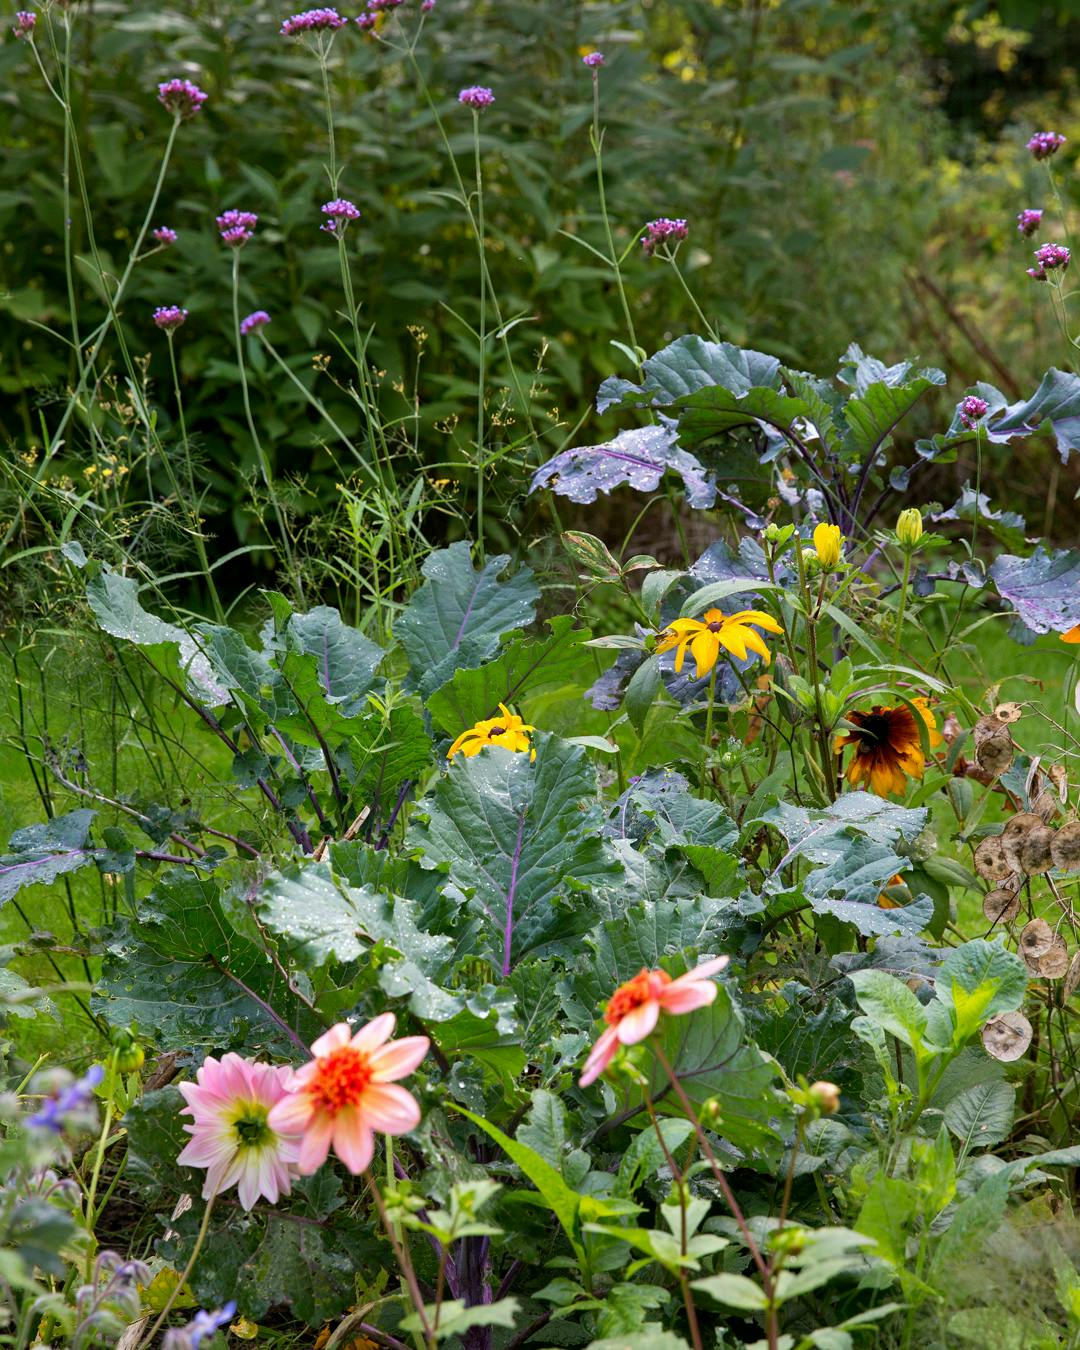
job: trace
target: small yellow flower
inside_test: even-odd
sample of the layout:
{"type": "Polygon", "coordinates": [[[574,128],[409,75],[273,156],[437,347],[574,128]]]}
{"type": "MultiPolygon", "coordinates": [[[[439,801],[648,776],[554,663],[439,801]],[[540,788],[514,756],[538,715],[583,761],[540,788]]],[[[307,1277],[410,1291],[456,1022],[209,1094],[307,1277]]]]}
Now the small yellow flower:
{"type": "Polygon", "coordinates": [[[500,716],[480,721],[457,737],[449,749],[447,757],[452,759],[459,751],[467,757],[473,757],[488,745],[498,745],[514,752],[530,751],[530,758],[535,760],[535,751],[531,746],[529,733],[535,730],[534,726],[524,723],[521,718],[499,703],[500,716]]]}
{"type": "Polygon", "coordinates": [[[917,544],[923,535],[923,522],[921,514],[916,508],[908,508],[901,512],[897,520],[896,529],[896,535],[901,545],[910,548],[917,544]]]}
{"type": "Polygon", "coordinates": [[[834,568],[840,561],[844,539],[838,526],[826,523],[820,523],[815,529],[813,535],[813,541],[818,560],[822,567],[826,569],[834,568]]]}
{"type": "Polygon", "coordinates": [[[663,653],[676,648],[675,671],[680,673],[688,647],[696,662],[696,678],[701,679],[714,668],[722,648],[741,660],[746,660],[748,650],[757,653],[768,665],[771,658],[765,642],[752,625],[774,634],[781,634],[784,630],[769,614],[755,610],[743,610],[729,616],[714,608],[706,611],[701,620],[677,619],[659,635],[656,652],[663,653]]]}

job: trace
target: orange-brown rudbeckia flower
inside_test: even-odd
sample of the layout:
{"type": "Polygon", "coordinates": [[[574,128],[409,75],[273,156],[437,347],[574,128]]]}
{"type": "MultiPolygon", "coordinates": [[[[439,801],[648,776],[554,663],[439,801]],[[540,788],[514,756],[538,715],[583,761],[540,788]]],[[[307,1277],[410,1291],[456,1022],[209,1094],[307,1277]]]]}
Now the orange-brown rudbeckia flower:
{"type": "Polygon", "coordinates": [[[1061,635],[1061,641],[1071,644],[1080,644],[1080,623],[1061,635]]]}
{"type": "MultiPolygon", "coordinates": [[[[921,747],[920,731],[915,716],[906,704],[896,706],[874,705],[869,712],[851,711],[846,716],[855,729],[836,740],[834,748],[838,753],[846,746],[855,746],[855,752],[847,767],[846,776],[853,787],[865,782],[878,796],[901,795],[905,791],[907,778],[922,778],[926,760],[921,747]]],[[[944,742],[925,698],[919,697],[910,701],[927,729],[929,745],[933,748],[944,742]]]]}
{"type": "Polygon", "coordinates": [[[778,635],[783,629],[768,613],[755,610],[746,610],[728,615],[715,608],[706,610],[701,619],[676,619],[659,636],[656,651],[661,654],[675,648],[676,654],[674,667],[677,674],[681,671],[688,647],[696,662],[696,678],[700,679],[713,670],[722,648],[741,660],[745,660],[749,651],[757,653],[767,665],[771,658],[767,646],[755,627],[778,635]]]}

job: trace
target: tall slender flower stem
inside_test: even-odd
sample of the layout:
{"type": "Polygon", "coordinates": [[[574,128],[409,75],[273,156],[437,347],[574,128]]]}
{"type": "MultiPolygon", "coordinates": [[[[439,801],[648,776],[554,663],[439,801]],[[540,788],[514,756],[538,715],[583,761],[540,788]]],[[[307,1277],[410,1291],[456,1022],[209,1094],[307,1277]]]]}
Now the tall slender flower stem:
{"type": "Polygon", "coordinates": [[[233,328],[245,415],[265,486],[278,524],[291,575],[292,582],[301,605],[305,604],[302,580],[297,566],[283,512],[274,485],[270,467],[253,418],[240,326],[239,301],[239,247],[233,250],[232,271],[232,294],[233,328]]]}
{"type": "Polygon", "coordinates": [[[425,1305],[408,1249],[407,1243],[403,1240],[399,1243],[394,1226],[390,1221],[378,1183],[371,1171],[367,1170],[364,1174],[382,1223],[423,1331],[424,1341],[429,1350],[433,1350],[436,1343],[435,1335],[427,1316],[425,1305]]]}
{"type": "Polygon", "coordinates": [[[483,188],[480,148],[479,113],[475,106],[472,110],[476,196],[476,236],[480,259],[480,273],[478,367],[477,426],[476,446],[477,462],[477,538],[481,563],[484,559],[484,423],[486,380],[486,320],[487,286],[485,280],[486,255],[483,188]]]}
{"type": "Polygon", "coordinates": [[[146,1336],[141,1338],[135,1346],[135,1350],[142,1350],[152,1344],[155,1336],[163,1324],[192,1273],[208,1232],[210,1218],[217,1197],[215,1193],[207,1202],[192,1252],[184,1269],[175,1284],[161,1312],[146,1336]]]}
{"type": "Polygon", "coordinates": [[[679,282],[682,289],[711,340],[715,342],[719,341],[718,335],[703,313],[696,298],[690,289],[678,264],[675,254],[665,245],[663,256],[671,267],[679,282]]]}
{"type": "MultiPolygon", "coordinates": [[[[17,531],[31,497],[44,478],[50,464],[63,443],[68,423],[81,402],[106,336],[117,317],[117,311],[151,225],[165,180],[181,118],[174,116],[147,211],[133,245],[124,271],[111,295],[104,272],[99,275],[107,297],[108,312],[104,320],[86,339],[87,346],[78,381],[32,479],[28,484],[20,507],[0,542],[0,554],[6,549],[17,531]]],[[[31,46],[47,88],[63,109],[66,124],[70,129],[72,148],[77,147],[77,136],[69,104],[50,82],[35,45],[31,42],[31,46]]],[[[80,163],[76,161],[77,172],[81,171],[80,163]]]]}
{"type": "MultiPolygon", "coordinates": [[[[905,549],[903,569],[897,612],[896,625],[893,650],[893,659],[895,663],[899,658],[903,632],[903,626],[907,601],[913,555],[911,549],[905,549]]],[[[979,508],[976,502],[976,515],[979,508]]]]}
{"type": "Polygon", "coordinates": [[[717,676],[717,665],[714,665],[711,673],[708,691],[708,698],[705,733],[702,758],[700,789],[703,793],[707,789],[709,758],[712,746],[712,733],[715,702],[715,692],[717,676]]]}
{"type": "MultiPolygon", "coordinates": [[[[225,623],[225,614],[205,547],[200,516],[194,505],[196,497],[193,467],[177,364],[173,329],[168,329],[167,333],[169,356],[188,482],[189,505],[192,513],[192,532],[201,568],[206,578],[217,621],[225,623]]],[[[167,454],[162,456],[178,498],[178,505],[183,506],[182,492],[172,472],[171,462],[167,454]]]]}
{"type": "Polygon", "coordinates": [[[590,141],[595,159],[600,210],[608,245],[611,266],[614,273],[628,335],[640,370],[641,366],[639,346],[622,275],[621,260],[616,250],[606,199],[602,159],[603,131],[600,126],[599,70],[592,70],[593,87],[593,120],[590,132],[590,141]]]}

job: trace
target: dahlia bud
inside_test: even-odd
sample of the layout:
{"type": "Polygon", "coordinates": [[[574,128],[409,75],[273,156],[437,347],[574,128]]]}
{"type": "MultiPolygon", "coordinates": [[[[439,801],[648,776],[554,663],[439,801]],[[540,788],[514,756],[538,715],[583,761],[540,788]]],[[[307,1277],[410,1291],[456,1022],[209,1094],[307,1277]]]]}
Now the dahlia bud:
{"type": "Polygon", "coordinates": [[[840,1103],[840,1090],[838,1086],[830,1082],[821,1080],[812,1084],[809,1089],[809,1094],[823,1114],[829,1115],[833,1114],[838,1110],[840,1103]]]}
{"type": "Polygon", "coordinates": [[[923,534],[923,521],[920,511],[916,508],[909,508],[902,511],[897,519],[896,533],[899,543],[906,548],[913,548],[920,540],[923,534]]]}

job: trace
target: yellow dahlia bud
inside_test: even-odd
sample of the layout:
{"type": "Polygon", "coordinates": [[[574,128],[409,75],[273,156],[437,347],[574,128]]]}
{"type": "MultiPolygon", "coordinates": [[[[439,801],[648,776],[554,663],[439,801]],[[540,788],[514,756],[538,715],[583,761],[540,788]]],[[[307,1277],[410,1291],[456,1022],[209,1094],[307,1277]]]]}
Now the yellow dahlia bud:
{"type": "Polygon", "coordinates": [[[834,568],[840,561],[843,541],[843,537],[838,526],[832,524],[822,523],[815,528],[813,535],[813,541],[818,561],[824,569],[834,568]]]}
{"type": "Polygon", "coordinates": [[[831,1115],[837,1111],[840,1103],[840,1090],[838,1086],[826,1081],[818,1081],[811,1085],[809,1092],[823,1114],[831,1115]]]}
{"type": "Polygon", "coordinates": [[[904,547],[910,548],[915,546],[920,540],[923,534],[923,522],[921,514],[917,508],[909,508],[902,511],[897,519],[896,530],[897,538],[904,547]]]}

